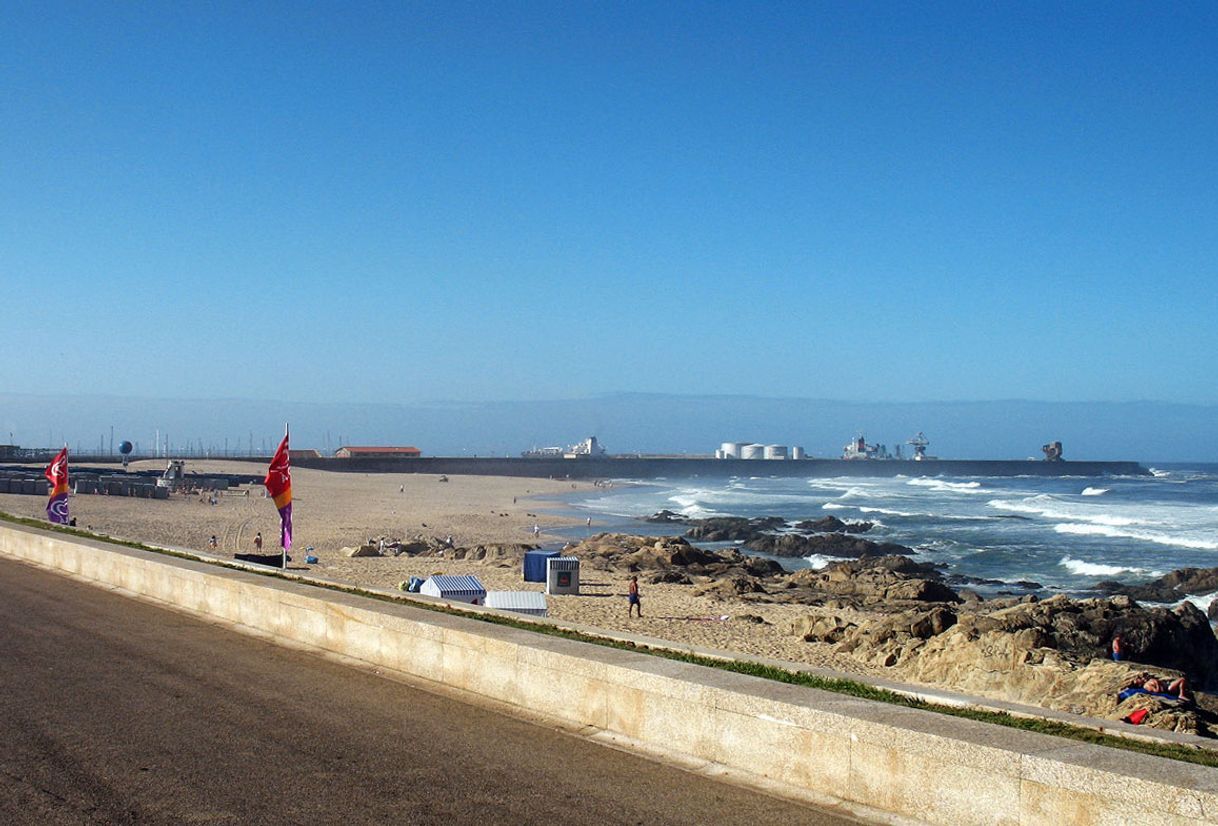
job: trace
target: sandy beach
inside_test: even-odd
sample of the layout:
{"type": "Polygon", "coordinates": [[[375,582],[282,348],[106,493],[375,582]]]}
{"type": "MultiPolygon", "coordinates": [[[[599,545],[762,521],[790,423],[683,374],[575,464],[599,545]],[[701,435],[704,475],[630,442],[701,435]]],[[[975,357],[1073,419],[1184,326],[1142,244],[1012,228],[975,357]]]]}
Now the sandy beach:
{"type": "MultiPolygon", "coordinates": [[[[524,583],[519,563],[442,559],[434,557],[348,557],[342,550],[379,537],[405,539],[452,536],[458,548],[490,543],[561,543],[546,530],[581,521],[547,512],[547,498],[589,488],[592,483],[506,477],[452,476],[444,483],[435,475],[339,473],[296,468],[293,472],[295,548],[293,568],[326,580],[391,589],[412,576],[426,577],[438,573],[476,575],[489,590],[543,590],[541,583],[524,583]],[[320,562],[307,567],[300,563],[310,545],[320,562]],[[540,525],[541,536],[534,540],[533,525],[540,525]]],[[[583,577],[580,596],[551,596],[547,602],[553,618],[689,644],[865,674],[878,673],[875,667],[829,652],[829,646],[805,643],[789,631],[792,621],[817,609],[795,605],[764,605],[694,596],[690,585],[643,584],[643,618],[628,618],[626,598],[628,575],[588,570],[583,577]]],[[[73,495],[70,506],[79,526],[114,537],[209,553],[208,537],[217,536],[219,556],[254,552],[253,537],[261,531],[266,552],[278,548],[278,514],[259,486],[244,486],[225,492],[214,507],[198,496],[175,495],[166,501],[100,495],[73,495]]],[[[44,497],[2,494],[0,510],[22,516],[44,519],[44,497]]],[[[199,461],[188,464],[190,472],[260,474],[262,465],[241,462],[199,461]]],[[[135,462],[131,469],[159,469],[161,463],[135,462]]]]}

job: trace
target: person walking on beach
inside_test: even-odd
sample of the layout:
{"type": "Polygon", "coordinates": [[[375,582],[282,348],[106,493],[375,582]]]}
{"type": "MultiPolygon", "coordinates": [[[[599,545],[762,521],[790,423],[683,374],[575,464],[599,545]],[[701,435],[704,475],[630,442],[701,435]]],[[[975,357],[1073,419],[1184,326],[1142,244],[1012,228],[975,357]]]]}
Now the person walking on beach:
{"type": "Polygon", "coordinates": [[[261,552],[263,545],[263,541],[262,536],[259,531],[254,538],[254,544],[256,551],[261,552]]]}
{"type": "Polygon", "coordinates": [[[209,546],[213,551],[217,548],[218,543],[216,535],[211,535],[209,541],[209,546]]]}
{"type": "Polygon", "coordinates": [[[641,618],[641,604],[637,576],[632,576],[628,588],[628,616],[632,616],[636,608],[638,617],[641,618]]]}
{"type": "Polygon", "coordinates": [[[540,530],[539,525],[535,523],[533,527],[533,534],[536,539],[540,534],[540,530]]]}

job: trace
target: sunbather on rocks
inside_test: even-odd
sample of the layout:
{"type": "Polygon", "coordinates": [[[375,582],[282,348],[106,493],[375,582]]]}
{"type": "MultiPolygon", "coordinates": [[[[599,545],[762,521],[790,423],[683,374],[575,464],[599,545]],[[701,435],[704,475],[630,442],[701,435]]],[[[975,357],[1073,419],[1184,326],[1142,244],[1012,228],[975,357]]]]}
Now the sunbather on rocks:
{"type": "Polygon", "coordinates": [[[1147,672],[1141,672],[1133,678],[1128,687],[1141,689],[1148,693],[1155,694],[1175,694],[1182,701],[1187,701],[1187,683],[1186,678],[1182,676],[1170,681],[1166,678],[1155,677],[1147,672]]]}

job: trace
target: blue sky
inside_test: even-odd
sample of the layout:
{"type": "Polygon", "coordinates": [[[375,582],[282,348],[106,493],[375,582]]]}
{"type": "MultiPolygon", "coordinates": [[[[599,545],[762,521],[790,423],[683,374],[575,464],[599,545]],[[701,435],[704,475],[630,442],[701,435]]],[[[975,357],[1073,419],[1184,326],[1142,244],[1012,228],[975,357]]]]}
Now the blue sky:
{"type": "Polygon", "coordinates": [[[0,280],[5,310],[0,385],[11,392],[338,402],[576,398],[614,392],[728,393],[894,401],[1026,399],[1218,403],[1218,49],[1218,6],[1131,4],[440,3],[364,4],[12,4],[0,22],[0,280]]]}

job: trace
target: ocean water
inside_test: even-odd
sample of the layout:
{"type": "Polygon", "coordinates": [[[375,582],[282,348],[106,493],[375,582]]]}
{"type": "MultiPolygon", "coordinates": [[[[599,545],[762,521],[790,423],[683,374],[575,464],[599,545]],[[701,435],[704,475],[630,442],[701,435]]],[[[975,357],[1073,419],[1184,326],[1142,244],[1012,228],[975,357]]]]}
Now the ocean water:
{"type": "MultiPolygon", "coordinates": [[[[667,509],[692,517],[781,515],[791,523],[832,514],[846,521],[867,520],[876,524],[866,538],[903,544],[916,550],[915,559],[945,564],[946,572],[1002,582],[998,585],[970,586],[983,593],[1027,593],[1018,581],[1039,583],[1039,592],[1087,593],[1100,581],[1144,582],[1180,567],[1218,567],[1218,465],[1155,467],[1153,477],[975,477],[813,478],[734,477],[729,479],[629,480],[569,498],[570,507],[594,518],[594,529],[656,534],[680,532],[681,528],[637,522],[637,518],[667,509]]],[[[789,567],[822,567],[832,559],[813,557],[783,561],[789,567]]],[[[1204,608],[1213,596],[1192,599],[1204,608]]]]}

